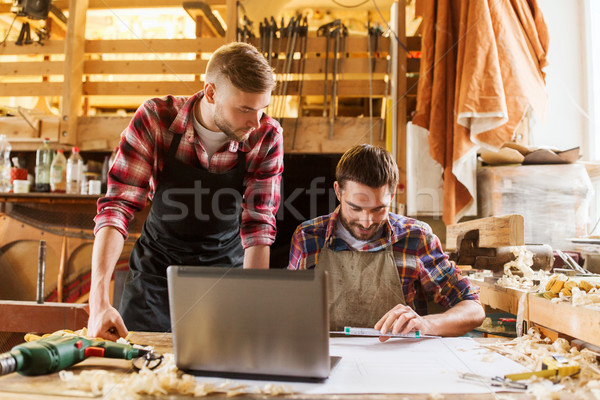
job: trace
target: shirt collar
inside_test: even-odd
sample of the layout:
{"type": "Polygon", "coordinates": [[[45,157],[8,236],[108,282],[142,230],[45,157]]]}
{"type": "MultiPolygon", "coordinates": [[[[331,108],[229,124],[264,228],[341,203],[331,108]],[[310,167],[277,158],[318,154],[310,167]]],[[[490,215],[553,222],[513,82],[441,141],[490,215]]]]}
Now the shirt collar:
{"type": "MultiPolygon", "coordinates": [[[[203,89],[187,99],[169,128],[169,130],[176,134],[184,134],[187,141],[191,143],[199,143],[199,138],[195,131],[192,120],[195,106],[197,101],[200,101],[204,95],[203,89]]],[[[249,146],[246,142],[240,143],[230,139],[228,147],[228,151],[236,153],[240,149],[246,152],[250,150],[249,146]]]]}
{"type": "MultiPolygon", "coordinates": [[[[339,218],[340,206],[339,206],[332,212],[327,226],[325,238],[325,245],[336,251],[345,250],[353,250],[351,246],[346,243],[343,239],[335,235],[335,227],[339,218]]],[[[367,251],[379,251],[391,245],[394,241],[396,235],[392,232],[389,216],[389,214],[383,227],[383,231],[381,237],[372,241],[367,243],[363,249],[367,251]]]]}

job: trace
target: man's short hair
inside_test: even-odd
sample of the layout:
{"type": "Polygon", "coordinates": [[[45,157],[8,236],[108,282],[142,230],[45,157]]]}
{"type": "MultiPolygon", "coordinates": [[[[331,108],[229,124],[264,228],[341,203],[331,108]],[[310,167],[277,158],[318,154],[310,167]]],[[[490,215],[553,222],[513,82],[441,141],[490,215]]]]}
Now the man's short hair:
{"type": "Polygon", "coordinates": [[[365,144],[361,144],[353,147],[346,151],[342,156],[336,167],[336,179],[341,189],[343,189],[345,182],[349,180],[374,188],[378,188],[384,185],[388,185],[393,194],[395,190],[399,179],[398,167],[392,155],[386,150],[380,147],[365,144]]]}
{"type": "Polygon", "coordinates": [[[207,65],[206,74],[206,82],[214,83],[222,78],[226,78],[235,87],[243,92],[250,93],[262,93],[272,91],[276,84],[273,74],[273,69],[263,55],[253,46],[247,43],[233,42],[222,46],[213,53],[207,65]]]}

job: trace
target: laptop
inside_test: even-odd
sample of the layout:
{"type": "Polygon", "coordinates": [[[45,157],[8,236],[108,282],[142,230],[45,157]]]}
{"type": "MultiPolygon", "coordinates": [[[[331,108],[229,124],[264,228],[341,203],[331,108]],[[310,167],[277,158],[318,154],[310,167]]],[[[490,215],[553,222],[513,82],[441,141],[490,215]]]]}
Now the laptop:
{"type": "Polygon", "coordinates": [[[197,375],[260,379],[293,380],[323,380],[329,376],[330,369],[329,346],[329,324],[326,273],[312,270],[305,271],[240,269],[216,267],[170,266],[167,271],[171,324],[176,365],[180,369],[197,375]]]}

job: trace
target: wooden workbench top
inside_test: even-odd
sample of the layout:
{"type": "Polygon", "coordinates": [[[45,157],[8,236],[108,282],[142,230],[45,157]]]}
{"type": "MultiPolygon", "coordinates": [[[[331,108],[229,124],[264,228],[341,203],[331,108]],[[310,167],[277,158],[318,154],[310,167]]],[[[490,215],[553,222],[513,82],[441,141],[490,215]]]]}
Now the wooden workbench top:
{"type": "MultiPolygon", "coordinates": [[[[92,394],[83,393],[79,396],[75,396],[67,390],[60,380],[58,373],[44,376],[27,377],[14,373],[0,378],[0,400],[8,399],[39,400],[63,400],[67,395],[69,399],[86,399],[93,398],[92,394]]],[[[99,358],[91,358],[69,369],[75,373],[85,369],[101,369],[125,375],[133,372],[130,361],[99,358]]],[[[153,345],[156,351],[162,353],[172,352],[172,341],[171,334],[165,333],[140,333],[133,333],[130,339],[132,343],[144,345],[153,345]]],[[[290,399],[375,400],[389,400],[398,398],[398,394],[389,394],[323,395],[296,394],[292,395],[279,396],[275,398],[290,399]]],[[[467,399],[496,399],[492,394],[444,394],[444,399],[450,400],[467,399]]],[[[260,395],[245,395],[236,397],[238,399],[266,399],[270,396],[260,395]]],[[[430,394],[409,394],[410,399],[430,399],[430,394]]],[[[511,398],[517,399],[528,399],[532,398],[521,393],[517,394],[511,393],[511,398]]],[[[217,395],[211,394],[208,399],[226,399],[225,395],[217,395]]],[[[169,396],[170,399],[189,399],[189,396],[169,396]]],[[[493,342],[504,339],[476,339],[485,342],[493,342]]],[[[159,398],[150,396],[139,396],[142,399],[159,398]]]]}

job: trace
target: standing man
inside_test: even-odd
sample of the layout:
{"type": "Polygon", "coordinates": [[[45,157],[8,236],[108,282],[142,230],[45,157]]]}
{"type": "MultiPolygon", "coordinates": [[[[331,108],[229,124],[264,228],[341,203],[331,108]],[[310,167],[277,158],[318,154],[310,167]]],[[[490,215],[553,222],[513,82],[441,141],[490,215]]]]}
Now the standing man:
{"type": "Polygon", "coordinates": [[[166,273],[166,268],[171,264],[256,268],[269,268],[269,248],[276,235],[276,214],[280,201],[280,185],[283,162],[282,130],[279,124],[263,112],[269,103],[275,83],[272,68],[257,49],[245,43],[231,43],[216,50],[207,64],[204,90],[188,98],[171,96],[150,99],[141,106],[122,135],[116,159],[109,172],[107,194],[98,203],[92,259],[92,272],[88,334],[113,340],[127,335],[129,329],[139,331],[170,331],[170,325],[166,273]],[[112,273],[122,251],[129,224],[135,212],[144,209],[148,196],[153,202],[140,237],[131,252],[128,275],[118,312],[109,302],[109,286],[112,273]]]}
{"type": "Polygon", "coordinates": [[[384,149],[368,145],[358,145],[347,151],[337,164],[334,188],[340,205],[333,213],[304,222],[296,230],[292,238],[289,269],[320,269],[328,272],[328,293],[330,308],[330,329],[342,330],[344,326],[373,327],[381,331],[381,340],[386,340],[385,333],[406,333],[417,330],[424,334],[450,336],[461,335],[480,325],[485,315],[479,300],[477,288],[472,287],[468,279],[461,276],[442,251],[440,242],[426,223],[388,212],[398,181],[398,168],[391,154],[384,149]],[[427,298],[431,298],[446,309],[444,313],[427,315],[427,298]]]}

